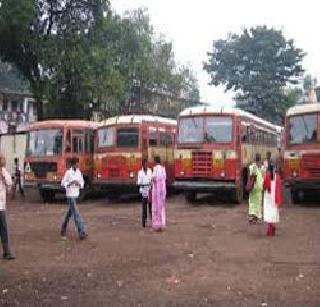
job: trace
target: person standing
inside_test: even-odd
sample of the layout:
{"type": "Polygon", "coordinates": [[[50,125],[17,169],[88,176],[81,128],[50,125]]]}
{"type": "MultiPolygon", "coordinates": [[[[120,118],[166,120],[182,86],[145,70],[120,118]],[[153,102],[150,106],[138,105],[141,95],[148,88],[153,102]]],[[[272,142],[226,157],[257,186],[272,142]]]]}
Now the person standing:
{"type": "Polygon", "coordinates": [[[21,179],[22,173],[19,161],[20,160],[16,157],[14,160],[15,173],[14,174],[14,182],[12,190],[12,199],[16,198],[15,197],[15,193],[16,193],[17,186],[19,187],[19,191],[22,197],[24,197],[24,191],[22,187],[22,184],[21,179]]]}
{"type": "Polygon", "coordinates": [[[64,241],[66,238],[66,232],[69,220],[73,217],[76,226],[81,240],[85,239],[87,236],[85,229],[85,225],[83,220],[80,215],[79,211],[77,207],[76,201],[80,194],[80,189],[84,188],[84,180],[80,170],[78,166],[78,158],[72,158],[70,162],[71,166],[66,172],[62,180],[61,184],[66,190],[66,195],[68,206],[68,208],[63,221],[61,228],[61,237],[64,241]]]}
{"type": "Polygon", "coordinates": [[[166,172],[165,168],[161,164],[161,160],[158,156],[154,158],[156,164],[153,169],[152,180],[152,226],[155,231],[162,231],[166,224],[165,204],[166,196],[166,172]]]}
{"type": "Polygon", "coordinates": [[[279,209],[282,203],[281,184],[281,180],[278,167],[272,176],[270,171],[266,171],[264,175],[264,180],[263,184],[264,192],[263,208],[264,216],[264,220],[267,224],[267,228],[266,233],[267,236],[274,236],[276,231],[275,223],[279,223],[280,217],[279,213],[279,209]]]}
{"type": "Polygon", "coordinates": [[[151,221],[152,217],[152,208],[151,204],[150,193],[152,177],[152,173],[151,169],[147,167],[147,160],[143,158],[142,164],[142,168],[138,173],[138,177],[137,184],[139,187],[139,191],[142,197],[142,226],[145,227],[148,216],[148,211],[149,213],[149,218],[151,221]]]}
{"type": "Polygon", "coordinates": [[[263,184],[263,180],[264,168],[261,162],[261,155],[257,152],[255,159],[255,163],[254,163],[249,166],[249,175],[252,180],[254,180],[253,188],[252,189],[249,193],[249,210],[248,215],[250,224],[251,223],[255,223],[262,220],[262,200],[263,184]]]}
{"type": "Polygon", "coordinates": [[[8,189],[12,187],[12,180],[10,175],[8,172],[5,167],[5,158],[2,156],[0,156],[0,212],[0,233],[3,250],[3,258],[8,260],[12,260],[16,258],[15,257],[11,252],[9,242],[8,230],[7,226],[6,217],[6,194],[8,189]]]}

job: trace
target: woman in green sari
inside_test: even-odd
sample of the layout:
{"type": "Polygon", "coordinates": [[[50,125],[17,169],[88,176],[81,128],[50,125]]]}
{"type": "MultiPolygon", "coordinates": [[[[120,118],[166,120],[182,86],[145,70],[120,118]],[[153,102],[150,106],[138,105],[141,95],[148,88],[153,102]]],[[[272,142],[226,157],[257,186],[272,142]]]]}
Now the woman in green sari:
{"type": "Polygon", "coordinates": [[[254,223],[255,223],[262,220],[262,203],[263,183],[264,167],[262,164],[261,160],[261,156],[260,154],[256,154],[255,163],[251,164],[249,168],[249,175],[254,177],[255,178],[255,182],[252,190],[250,191],[249,196],[249,211],[248,215],[249,219],[249,222],[254,223]]]}

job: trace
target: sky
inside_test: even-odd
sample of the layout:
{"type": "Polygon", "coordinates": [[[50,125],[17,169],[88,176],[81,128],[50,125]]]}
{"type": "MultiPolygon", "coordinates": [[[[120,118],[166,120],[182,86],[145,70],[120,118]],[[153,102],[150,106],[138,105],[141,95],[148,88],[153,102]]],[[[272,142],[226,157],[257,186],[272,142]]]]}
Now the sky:
{"type": "Polygon", "coordinates": [[[294,39],[296,47],[302,48],[307,54],[303,64],[306,71],[320,80],[320,58],[319,21],[320,0],[307,0],[303,1],[291,0],[202,0],[195,1],[187,0],[111,0],[112,6],[117,13],[121,14],[128,10],[143,7],[147,8],[155,32],[164,34],[168,40],[172,41],[176,61],[181,64],[186,64],[192,68],[199,82],[201,101],[216,105],[233,104],[232,100],[233,94],[225,91],[223,86],[216,87],[208,85],[210,79],[208,74],[203,69],[203,62],[207,60],[207,52],[211,50],[213,40],[226,38],[229,32],[240,32],[244,28],[263,24],[282,30],[287,39],[294,39]]]}

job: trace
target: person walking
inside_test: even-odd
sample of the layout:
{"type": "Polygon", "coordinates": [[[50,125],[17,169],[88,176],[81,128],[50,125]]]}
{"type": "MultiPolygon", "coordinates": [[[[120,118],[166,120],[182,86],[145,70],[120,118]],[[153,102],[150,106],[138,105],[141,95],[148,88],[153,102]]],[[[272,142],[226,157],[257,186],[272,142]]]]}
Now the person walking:
{"type": "Polygon", "coordinates": [[[0,155],[0,233],[3,250],[3,258],[8,260],[12,260],[16,258],[15,257],[11,252],[9,242],[8,229],[6,219],[6,196],[7,190],[12,187],[12,180],[10,175],[8,171],[6,170],[5,165],[5,159],[4,157],[0,155]]]}
{"type": "Polygon", "coordinates": [[[138,173],[137,185],[139,186],[139,191],[142,197],[142,226],[144,227],[146,226],[146,222],[148,218],[148,213],[149,211],[149,216],[150,222],[152,219],[152,209],[150,195],[152,177],[152,173],[151,169],[147,167],[147,160],[143,158],[142,164],[142,168],[138,173]]]}
{"type": "Polygon", "coordinates": [[[153,169],[152,180],[152,226],[155,231],[162,231],[166,225],[165,201],[166,199],[166,172],[165,167],[162,166],[160,157],[156,156],[154,160],[156,164],[153,169]]]}
{"type": "Polygon", "coordinates": [[[24,197],[24,191],[22,185],[21,179],[22,173],[19,161],[20,160],[16,157],[14,160],[14,166],[15,170],[14,175],[14,182],[12,190],[12,199],[16,198],[15,197],[15,193],[16,193],[17,186],[19,187],[19,191],[22,197],[24,197]]]}
{"type": "Polygon", "coordinates": [[[275,224],[279,222],[280,218],[279,209],[282,203],[281,184],[281,179],[279,173],[279,167],[278,165],[272,177],[271,171],[266,171],[264,175],[264,179],[263,186],[264,190],[263,209],[263,213],[264,220],[267,224],[267,228],[266,233],[267,236],[275,236],[276,228],[275,224]]]}
{"type": "Polygon", "coordinates": [[[257,153],[255,158],[255,162],[249,166],[249,180],[254,181],[251,191],[249,193],[249,210],[248,214],[249,222],[254,224],[262,220],[262,202],[263,184],[263,180],[264,168],[261,162],[261,154],[257,153]]]}
{"type": "Polygon", "coordinates": [[[61,228],[61,239],[66,240],[66,232],[69,220],[73,217],[76,226],[81,240],[85,239],[87,236],[85,229],[85,225],[83,220],[80,215],[79,211],[77,207],[76,201],[80,194],[80,189],[84,188],[84,180],[80,170],[78,166],[78,158],[72,158],[70,162],[71,166],[66,172],[62,180],[61,184],[66,190],[66,195],[68,206],[68,208],[63,221],[61,228]]]}

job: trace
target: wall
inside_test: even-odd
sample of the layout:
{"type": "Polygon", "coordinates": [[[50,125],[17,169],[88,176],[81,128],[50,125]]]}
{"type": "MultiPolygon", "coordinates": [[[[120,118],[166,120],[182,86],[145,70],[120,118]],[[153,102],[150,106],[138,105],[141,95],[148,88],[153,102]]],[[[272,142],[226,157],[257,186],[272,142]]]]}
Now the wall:
{"type": "Polygon", "coordinates": [[[25,159],[26,141],[26,135],[24,132],[24,134],[2,135],[1,134],[0,141],[0,151],[2,155],[6,158],[6,166],[8,171],[12,174],[14,173],[14,159],[15,157],[19,158],[19,162],[21,167],[23,167],[24,157],[25,159]]]}

